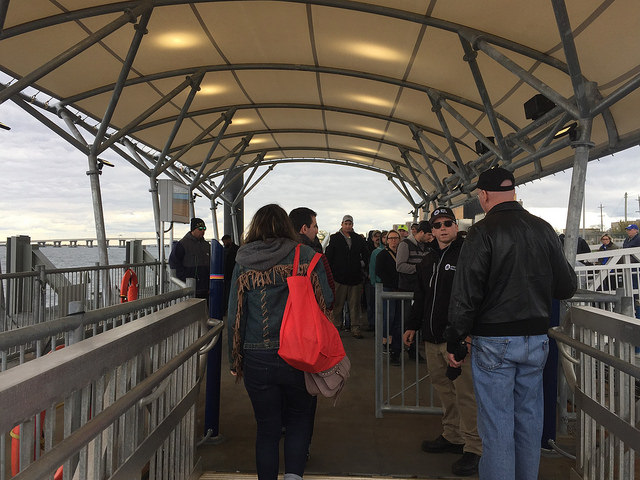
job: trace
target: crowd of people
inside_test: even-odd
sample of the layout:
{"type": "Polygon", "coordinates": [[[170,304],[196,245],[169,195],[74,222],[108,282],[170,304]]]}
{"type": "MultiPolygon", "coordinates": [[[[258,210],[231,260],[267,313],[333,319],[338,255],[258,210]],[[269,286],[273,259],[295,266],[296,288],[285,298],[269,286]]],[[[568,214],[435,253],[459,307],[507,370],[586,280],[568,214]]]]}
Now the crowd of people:
{"type": "MultiPolygon", "coordinates": [[[[421,450],[431,453],[456,453],[461,456],[452,464],[452,473],[461,477],[479,473],[481,479],[537,479],[543,422],[542,373],[549,350],[548,331],[552,299],[567,299],[576,292],[577,276],[564,257],[560,238],[546,221],[527,212],[515,198],[515,180],[510,171],[497,167],[481,173],[477,183],[478,200],[487,216],[465,232],[458,231],[458,219],[448,206],[438,206],[426,220],[385,230],[370,230],[366,237],[354,231],[354,217],[346,214],[324,248],[318,238],[317,212],[304,206],[287,213],[276,204],[265,205],[256,212],[239,247],[225,234],[225,298],[228,302],[229,347],[232,373],[244,381],[257,421],[256,462],[259,479],[276,479],[279,471],[279,443],[284,431],[285,480],[302,479],[313,429],[317,398],[307,393],[303,374],[278,357],[279,334],[288,292],[287,279],[292,273],[295,245],[302,244],[299,272],[304,274],[316,252],[324,254],[311,273],[317,303],[343,334],[362,340],[375,330],[375,284],[382,284],[383,291],[413,292],[412,308],[400,308],[400,301],[384,300],[382,347],[392,366],[398,365],[405,350],[412,361],[425,362],[420,352],[424,350],[429,377],[443,408],[442,433],[422,441],[421,450]]],[[[201,219],[193,218],[190,231],[175,247],[169,261],[181,276],[195,275],[197,296],[202,296],[208,256],[203,245],[206,227],[201,219]]],[[[638,225],[630,224],[623,248],[639,247],[638,225]]],[[[600,252],[618,248],[608,234],[604,234],[600,252]]]]}

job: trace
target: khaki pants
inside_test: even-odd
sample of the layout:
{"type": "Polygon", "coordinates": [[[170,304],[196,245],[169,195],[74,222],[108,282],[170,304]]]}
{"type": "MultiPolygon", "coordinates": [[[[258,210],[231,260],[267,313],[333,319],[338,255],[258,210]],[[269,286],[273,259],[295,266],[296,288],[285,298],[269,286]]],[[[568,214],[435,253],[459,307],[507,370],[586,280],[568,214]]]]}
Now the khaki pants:
{"type": "Polygon", "coordinates": [[[359,329],[362,325],[361,318],[361,311],[360,304],[362,292],[363,284],[353,285],[346,285],[335,282],[335,298],[333,308],[334,325],[339,328],[342,323],[343,317],[343,311],[344,303],[348,302],[352,332],[355,328],[359,329]]]}
{"type": "Polygon", "coordinates": [[[446,371],[448,364],[448,357],[446,347],[446,343],[436,344],[425,342],[425,347],[427,358],[427,368],[430,375],[431,382],[439,397],[443,410],[443,437],[450,442],[457,444],[464,444],[464,451],[482,455],[482,443],[477,430],[477,410],[473,386],[471,364],[469,356],[462,367],[462,374],[453,382],[446,377],[446,371]]]}

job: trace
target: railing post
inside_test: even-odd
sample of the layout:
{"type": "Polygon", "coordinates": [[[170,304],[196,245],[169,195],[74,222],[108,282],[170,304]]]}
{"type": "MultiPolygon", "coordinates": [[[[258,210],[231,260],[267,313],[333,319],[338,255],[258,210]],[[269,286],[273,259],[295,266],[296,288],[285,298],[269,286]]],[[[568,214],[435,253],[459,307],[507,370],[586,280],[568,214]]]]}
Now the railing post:
{"type": "Polygon", "coordinates": [[[382,343],[383,304],[382,298],[383,286],[381,283],[376,283],[375,286],[375,412],[376,418],[382,418],[383,388],[383,384],[382,343]]]}

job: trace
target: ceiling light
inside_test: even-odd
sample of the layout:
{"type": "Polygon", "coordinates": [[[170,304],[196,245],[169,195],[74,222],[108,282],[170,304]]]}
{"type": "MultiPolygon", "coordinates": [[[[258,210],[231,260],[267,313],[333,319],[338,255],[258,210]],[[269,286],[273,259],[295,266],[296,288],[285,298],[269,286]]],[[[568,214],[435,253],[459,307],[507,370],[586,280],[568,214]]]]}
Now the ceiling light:
{"type": "Polygon", "coordinates": [[[208,85],[201,85],[199,93],[199,95],[214,95],[222,93],[227,89],[223,86],[212,84],[208,85]]]}
{"type": "Polygon", "coordinates": [[[192,33],[178,32],[169,32],[157,36],[155,39],[155,43],[162,47],[172,49],[186,49],[197,45],[201,43],[201,38],[192,33]]]}
{"type": "Polygon", "coordinates": [[[259,144],[268,142],[266,138],[257,137],[259,138],[253,137],[250,142],[251,145],[259,144]]]}
{"type": "Polygon", "coordinates": [[[355,149],[368,153],[376,154],[379,152],[376,150],[371,148],[360,146],[356,146],[355,149]]]}
{"type": "Polygon", "coordinates": [[[385,99],[368,95],[359,94],[350,95],[350,98],[359,102],[364,103],[371,105],[383,107],[391,107],[391,102],[387,99],[385,99]]]}
{"type": "Polygon", "coordinates": [[[377,60],[388,61],[406,61],[406,55],[397,50],[390,48],[387,46],[377,44],[362,42],[352,42],[350,43],[340,43],[338,47],[341,51],[346,50],[356,55],[377,60]]]}
{"type": "Polygon", "coordinates": [[[575,122],[567,125],[558,131],[554,136],[554,138],[559,138],[568,135],[570,136],[571,141],[576,141],[578,137],[577,126],[579,125],[575,122]]]}
{"type": "Polygon", "coordinates": [[[245,125],[250,123],[254,123],[252,119],[244,118],[233,118],[232,120],[232,124],[237,126],[238,125],[245,125]]]}
{"type": "Polygon", "coordinates": [[[375,135],[384,135],[385,132],[382,130],[369,127],[361,126],[356,126],[355,128],[366,133],[369,133],[375,135]]]}
{"type": "Polygon", "coordinates": [[[0,128],[3,129],[7,130],[11,130],[12,129],[8,126],[1,122],[0,123],[0,128]]]}

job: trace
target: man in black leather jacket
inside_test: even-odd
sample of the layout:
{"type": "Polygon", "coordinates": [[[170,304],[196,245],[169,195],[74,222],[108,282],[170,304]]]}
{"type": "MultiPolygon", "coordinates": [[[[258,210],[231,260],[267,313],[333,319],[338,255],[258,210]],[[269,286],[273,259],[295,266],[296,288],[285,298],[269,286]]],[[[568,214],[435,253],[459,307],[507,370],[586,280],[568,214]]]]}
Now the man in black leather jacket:
{"type": "Polygon", "coordinates": [[[527,212],[515,199],[515,180],[511,172],[499,167],[482,172],[477,183],[479,201],[487,216],[470,229],[461,252],[454,280],[449,311],[449,325],[445,332],[451,367],[461,367],[460,344],[471,334],[472,368],[478,411],[478,428],[483,444],[483,453],[479,468],[480,479],[537,480],[543,419],[543,400],[542,373],[548,353],[548,330],[552,298],[567,299],[575,293],[577,282],[575,273],[564,257],[560,242],[553,228],[545,221],[527,212]]]}

